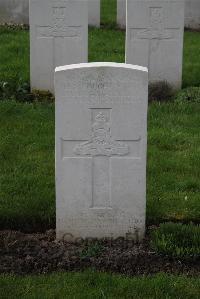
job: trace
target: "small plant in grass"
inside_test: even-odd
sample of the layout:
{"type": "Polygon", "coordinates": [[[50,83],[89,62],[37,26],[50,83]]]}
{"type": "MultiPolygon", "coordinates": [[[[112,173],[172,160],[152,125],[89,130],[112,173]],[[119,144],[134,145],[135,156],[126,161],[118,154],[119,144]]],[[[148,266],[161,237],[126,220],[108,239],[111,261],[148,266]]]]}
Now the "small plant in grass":
{"type": "Polygon", "coordinates": [[[32,94],[32,100],[35,101],[43,102],[47,101],[50,102],[54,102],[55,98],[54,98],[53,94],[48,91],[37,90],[33,90],[31,94],[32,94]]]}
{"type": "Polygon", "coordinates": [[[171,100],[174,95],[174,91],[171,85],[165,81],[159,81],[161,82],[157,82],[149,84],[149,101],[151,102],[156,101],[161,102],[165,102],[171,100]]]}
{"type": "Polygon", "coordinates": [[[93,243],[93,242],[89,244],[81,251],[80,256],[82,259],[87,258],[98,256],[101,252],[103,248],[101,244],[98,244],[100,243],[96,241],[96,242],[93,243]]]}
{"type": "Polygon", "coordinates": [[[195,259],[200,257],[200,226],[192,224],[185,225],[187,224],[173,223],[165,223],[161,224],[159,228],[152,231],[151,234],[151,245],[154,250],[161,253],[174,257],[186,259],[191,259],[189,258],[195,259]]]}
{"type": "Polygon", "coordinates": [[[0,24],[1,31],[2,30],[9,30],[7,29],[15,31],[20,30],[29,30],[29,25],[27,24],[22,24],[6,23],[2,23],[4,24],[0,24]]]}
{"type": "Polygon", "coordinates": [[[176,96],[175,100],[179,102],[183,101],[200,102],[200,87],[189,87],[189,88],[181,90],[176,96]]]}
{"type": "Polygon", "coordinates": [[[30,91],[30,87],[29,83],[25,82],[24,82],[20,79],[18,82],[14,83],[12,82],[0,81],[0,100],[15,100],[19,102],[27,102],[42,101],[40,102],[47,101],[51,102],[55,100],[54,99],[53,95],[48,91],[44,91],[36,90],[30,91]]]}

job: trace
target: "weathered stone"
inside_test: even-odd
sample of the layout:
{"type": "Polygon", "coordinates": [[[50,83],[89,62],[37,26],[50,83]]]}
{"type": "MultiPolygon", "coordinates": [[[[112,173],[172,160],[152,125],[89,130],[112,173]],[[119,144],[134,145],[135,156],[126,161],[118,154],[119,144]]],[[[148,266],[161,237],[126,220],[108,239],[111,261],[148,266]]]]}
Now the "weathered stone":
{"type": "Polygon", "coordinates": [[[140,239],[144,236],[145,226],[146,182],[146,153],[147,131],[148,77],[147,69],[142,67],[124,64],[110,63],[91,63],[60,67],[56,68],[55,81],[56,103],[56,176],[57,238],[69,239],[95,237],[99,238],[108,237],[129,237],[135,239],[140,239]]]}
{"type": "Polygon", "coordinates": [[[4,23],[23,24],[29,24],[29,1],[27,0],[0,0],[0,24],[4,23]]]}
{"type": "MultiPolygon", "coordinates": [[[[185,0],[185,27],[193,29],[199,29],[200,27],[200,0],[185,0]]],[[[120,28],[126,28],[126,0],[117,0],[117,23],[120,28]]]]}
{"type": "MultiPolygon", "coordinates": [[[[23,24],[29,24],[29,0],[0,0],[0,24],[4,23],[23,24]]],[[[97,27],[100,27],[100,0],[88,0],[88,11],[89,9],[88,15],[89,25],[97,27]]]]}
{"type": "Polygon", "coordinates": [[[88,0],[88,22],[90,26],[99,27],[100,27],[100,0],[88,0]]]}
{"type": "Polygon", "coordinates": [[[126,0],[117,0],[117,23],[118,27],[122,29],[126,28],[126,0]]]}
{"type": "Polygon", "coordinates": [[[127,23],[126,46],[126,63],[137,64],[148,67],[149,71],[149,82],[166,81],[176,88],[180,88],[182,80],[183,32],[184,34],[184,2],[181,0],[176,0],[172,1],[166,0],[127,0],[127,23]]]}
{"type": "Polygon", "coordinates": [[[187,28],[196,29],[200,29],[200,0],[185,0],[185,25],[187,28]]]}
{"type": "Polygon", "coordinates": [[[54,70],[56,66],[83,62],[87,62],[88,52],[88,12],[87,1],[83,0],[64,0],[60,1],[44,0],[30,0],[30,39],[31,71],[31,88],[34,89],[48,90],[54,93],[54,70]]]}

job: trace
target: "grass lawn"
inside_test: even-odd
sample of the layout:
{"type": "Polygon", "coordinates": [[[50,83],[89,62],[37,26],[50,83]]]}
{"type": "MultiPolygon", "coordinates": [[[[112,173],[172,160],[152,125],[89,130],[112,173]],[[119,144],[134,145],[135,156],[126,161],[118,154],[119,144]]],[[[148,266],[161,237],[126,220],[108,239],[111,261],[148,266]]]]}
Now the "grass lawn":
{"type": "Polygon", "coordinates": [[[183,299],[198,299],[200,291],[200,278],[190,278],[174,276],[169,276],[164,274],[160,274],[155,276],[129,278],[122,276],[98,273],[91,271],[80,273],[60,273],[48,275],[32,276],[23,277],[7,275],[1,275],[0,278],[1,299],[14,298],[18,298],[22,299],[29,298],[45,299],[56,298],[78,298],[82,299],[93,298],[107,298],[111,299],[120,298],[147,299],[183,299]]]}
{"type": "MultiPolygon", "coordinates": [[[[0,227],[5,228],[28,229],[37,230],[55,226],[55,198],[54,175],[54,105],[45,103],[23,104],[10,101],[0,101],[0,125],[1,129],[0,148],[0,157],[1,161],[0,170],[0,227]]],[[[147,189],[147,224],[155,224],[167,220],[200,222],[200,203],[199,199],[200,183],[200,156],[199,139],[200,107],[199,103],[189,102],[178,103],[151,104],[149,108],[148,133],[148,166],[147,189]]],[[[7,29],[1,26],[0,31],[0,81],[8,81],[15,85],[20,85],[20,82],[29,81],[29,31],[14,29],[7,29]]],[[[124,61],[124,32],[115,30],[115,17],[116,7],[114,0],[110,1],[104,0],[102,4],[102,17],[103,29],[90,29],[89,38],[89,61],[124,61]]],[[[191,85],[200,85],[200,33],[185,32],[184,59],[184,86],[191,85]]]]}
{"type": "MultiPolygon", "coordinates": [[[[89,29],[89,62],[98,61],[125,62],[125,32],[116,29],[116,0],[101,0],[101,17],[102,29],[89,29]]],[[[19,30],[8,29],[0,27],[0,81],[8,81],[16,85],[20,82],[29,82],[29,32],[24,30],[19,30]]],[[[192,86],[200,86],[200,33],[196,32],[185,32],[184,41],[183,77],[183,87],[192,86]]]]}
{"type": "MultiPolygon", "coordinates": [[[[29,104],[3,100],[0,104],[0,126],[1,130],[0,151],[0,227],[37,230],[55,226],[55,198],[54,175],[54,104],[37,103],[29,104]]],[[[156,103],[150,105],[149,109],[148,132],[148,159],[147,182],[147,224],[157,224],[165,220],[171,220],[187,222],[191,221],[200,222],[200,203],[199,199],[200,185],[199,171],[200,167],[199,127],[200,119],[200,103],[186,102],[179,103],[166,103],[162,104],[156,103]]]]}
{"type": "MultiPolygon", "coordinates": [[[[17,229],[28,231],[33,231],[55,227],[54,138],[54,103],[21,103],[10,100],[4,101],[0,101],[0,228],[17,229]]],[[[200,223],[200,132],[199,128],[200,120],[200,102],[188,101],[176,102],[154,103],[149,105],[148,130],[147,204],[147,224],[158,224],[164,221],[175,221],[200,223]]],[[[199,298],[200,288],[200,280],[196,278],[190,278],[160,274],[155,276],[128,278],[122,276],[96,273],[91,271],[81,273],[57,273],[50,275],[21,277],[9,275],[0,275],[0,298],[125,298],[142,299],[199,298]]],[[[16,88],[24,82],[29,82],[29,32],[25,30],[4,28],[0,26],[0,82],[8,82],[16,88]]],[[[109,61],[124,62],[125,46],[125,33],[116,29],[115,21],[116,11],[116,0],[102,0],[102,29],[89,29],[89,61],[109,61]]],[[[185,32],[184,45],[183,78],[183,87],[200,86],[200,33],[190,32],[185,32]]]]}

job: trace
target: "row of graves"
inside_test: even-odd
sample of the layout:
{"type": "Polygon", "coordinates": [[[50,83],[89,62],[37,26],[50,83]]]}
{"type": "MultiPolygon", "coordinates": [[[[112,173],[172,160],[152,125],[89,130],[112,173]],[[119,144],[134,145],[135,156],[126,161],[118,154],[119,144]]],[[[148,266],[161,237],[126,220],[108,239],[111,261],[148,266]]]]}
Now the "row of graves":
{"type": "Polygon", "coordinates": [[[146,188],[147,115],[148,99],[148,82],[167,81],[175,88],[181,88],[183,39],[184,27],[184,2],[180,0],[150,0],[127,1],[126,52],[126,64],[110,63],[87,63],[88,49],[88,2],[83,0],[64,0],[60,1],[38,0],[30,0],[31,83],[32,89],[49,90],[55,94],[56,110],[56,200],[57,238],[73,239],[80,238],[127,237],[139,240],[143,238],[145,231],[146,188]]]}
{"type": "MultiPolygon", "coordinates": [[[[0,0],[0,23],[10,23],[29,24],[29,0],[0,0]]],[[[200,0],[182,0],[185,4],[185,27],[193,29],[200,29],[200,0]]],[[[88,22],[90,26],[100,27],[100,20],[101,0],[88,0],[88,22]]],[[[121,28],[126,28],[126,0],[105,0],[108,1],[116,1],[117,9],[117,15],[116,17],[118,26],[121,28]]]]}
{"type": "MultiPolygon", "coordinates": [[[[166,81],[176,88],[181,88],[182,72],[182,60],[184,28],[184,2],[181,0],[133,0],[127,0],[126,52],[126,63],[140,66],[147,67],[149,71],[149,82],[166,81]]],[[[30,21],[31,65],[31,83],[32,89],[37,89],[54,91],[54,73],[55,67],[69,64],[84,63],[88,62],[88,2],[84,0],[54,1],[43,0],[30,0],[30,21]]]]}

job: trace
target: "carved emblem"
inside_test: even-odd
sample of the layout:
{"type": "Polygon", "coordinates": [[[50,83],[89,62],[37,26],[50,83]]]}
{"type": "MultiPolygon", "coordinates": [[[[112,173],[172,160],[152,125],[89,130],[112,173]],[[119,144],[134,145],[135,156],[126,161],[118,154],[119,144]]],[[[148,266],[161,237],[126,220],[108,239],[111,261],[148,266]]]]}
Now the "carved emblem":
{"type": "Polygon", "coordinates": [[[97,156],[109,156],[116,155],[120,156],[127,155],[129,152],[129,148],[127,144],[113,140],[111,136],[111,128],[110,123],[106,120],[106,116],[101,112],[100,113],[96,115],[95,120],[92,126],[92,135],[91,140],[82,143],[75,147],[74,152],[74,153],[78,155],[97,156]]]}
{"type": "Polygon", "coordinates": [[[164,22],[164,12],[162,7],[150,7],[150,13],[149,28],[145,29],[135,29],[134,28],[132,40],[135,35],[136,35],[137,38],[142,39],[154,39],[158,40],[167,39],[172,39],[173,37],[173,33],[171,30],[165,29],[164,22]]]}

